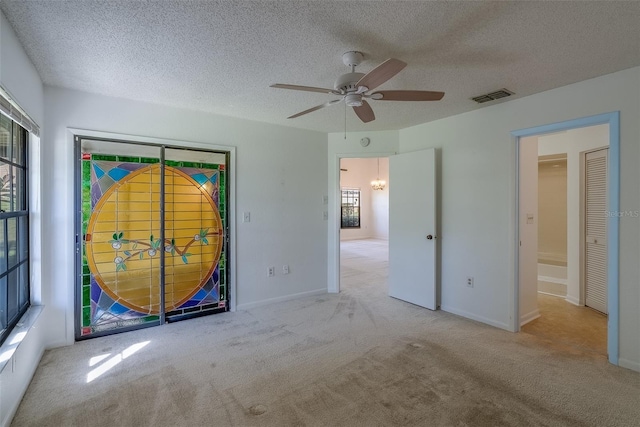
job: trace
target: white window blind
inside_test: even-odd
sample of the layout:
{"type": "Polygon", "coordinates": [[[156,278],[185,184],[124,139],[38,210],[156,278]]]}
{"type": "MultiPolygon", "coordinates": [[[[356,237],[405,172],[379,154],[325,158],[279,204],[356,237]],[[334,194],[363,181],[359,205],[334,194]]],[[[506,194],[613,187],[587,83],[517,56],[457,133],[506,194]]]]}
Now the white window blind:
{"type": "Polygon", "coordinates": [[[37,136],[40,136],[40,127],[30,118],[26,112],[15,103],[6,91],[0,86],[0,112],[4,114],[20,125],[28,131],[37,136]]]}

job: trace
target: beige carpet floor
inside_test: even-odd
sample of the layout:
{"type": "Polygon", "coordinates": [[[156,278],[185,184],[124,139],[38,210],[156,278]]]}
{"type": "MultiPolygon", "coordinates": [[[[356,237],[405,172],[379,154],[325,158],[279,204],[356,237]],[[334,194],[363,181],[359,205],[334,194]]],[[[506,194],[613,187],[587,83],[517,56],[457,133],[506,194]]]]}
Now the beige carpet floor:
{"type": "Polygon", "coordinates": [[[640,374],[608,364],[604,356],[580,348],[545,340],[529,334],[507,332],[440,311],[432,312],[386,296],[386,249],[383,241],[344,242],[342,292],[269,305],[243,312],[226,313],[83,342],[46,352],[13,422],[15,426],[391,426],[636,426],[640,417],[640,374]]]}

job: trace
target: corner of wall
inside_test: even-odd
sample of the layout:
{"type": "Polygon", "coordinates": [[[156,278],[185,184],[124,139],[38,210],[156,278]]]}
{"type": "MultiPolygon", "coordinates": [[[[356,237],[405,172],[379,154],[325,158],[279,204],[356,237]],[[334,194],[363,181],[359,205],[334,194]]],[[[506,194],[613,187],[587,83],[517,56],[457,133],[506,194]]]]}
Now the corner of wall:
{"type": "MultiPolygon", "coordinates": [[[[4,14],[0,10],[0,84],[20,107],[42,128],[44,123],[44,94],[42,81],[35,67],[29,58],[4,14]]],[[[0,377],[0,417],[0,426],[9,424],[34,374],[44,350],[46,339],[44,316],[39,316],[18,347],[12,357],[12,366],[4,369],[0,377]]],[[[37,229],[42,217],[40,198],[41,200],[40,169],[32,170],[40,164],[31,163],[32,173],[30,179],[35,180],[30,203],[35,199],[37,203],[31,205],[31,226],[35,223],[37,229]]],[[[36,302],[40,302],[40,264],[32,263],[31,268],[32,286],[38,287],[33,292],[36,302]]],[[[40,246],[40,233],[32,233],[30,244],[38,251],[40,246]]],[[[39,138],[36,144],[29,147],[37,150],[36,156],[39,160],[39,138]]]]}
{"type": "Polygon", "coordinates": [[[11,25],[4,14],[0,10],[0,84],[11,96],[16,103],[42,128],[44,120],[44,106],[43,83],[36,69],[17,37],[11,25]]]}

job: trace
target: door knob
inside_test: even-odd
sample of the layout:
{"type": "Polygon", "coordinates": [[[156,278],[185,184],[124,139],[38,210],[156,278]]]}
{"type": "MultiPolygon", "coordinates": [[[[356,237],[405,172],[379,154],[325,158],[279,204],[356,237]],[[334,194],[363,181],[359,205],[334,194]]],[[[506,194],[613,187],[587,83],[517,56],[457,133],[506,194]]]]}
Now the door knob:
{"type": "Polygon", "coordinates": [[[430,234],[426,236],[427,241],[428,240],[432,240],[433,238],[434,237],[430,234]]]}

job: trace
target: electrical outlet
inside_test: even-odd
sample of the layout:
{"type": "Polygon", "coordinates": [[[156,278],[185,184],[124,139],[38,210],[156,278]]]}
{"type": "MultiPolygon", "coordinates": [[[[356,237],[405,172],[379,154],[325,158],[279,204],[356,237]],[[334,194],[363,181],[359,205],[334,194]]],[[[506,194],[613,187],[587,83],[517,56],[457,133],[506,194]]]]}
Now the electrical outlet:
{"type": "Polygon", "coordinates": [[[272,267],[268,267],[268,277],[272,277],[275,276],[275,267],[271,266],[272,267]]]}
{"type": "Polygon", "coordinates": [[[284,275],[289,274],[289,266],[287,265],[283,265],[282,270],[284,275]]]}
{"type": "Polygon", "coordinates": [[[474,286],[474,278],[472,276],[468,276],[470,277],[467,277],[467,287],[473,288],[474,286]]]}
{"type": "Polygon", "coordinates": [[[251,220],[251,216],[250,212],[243,212],[243,222],[245,223],[249,223],[251,220]]]}
{"type": "Polygon", "coordinates": [[[323,218],[324,220],[328,220],[328,211],[323,211],[323,218]]]}

